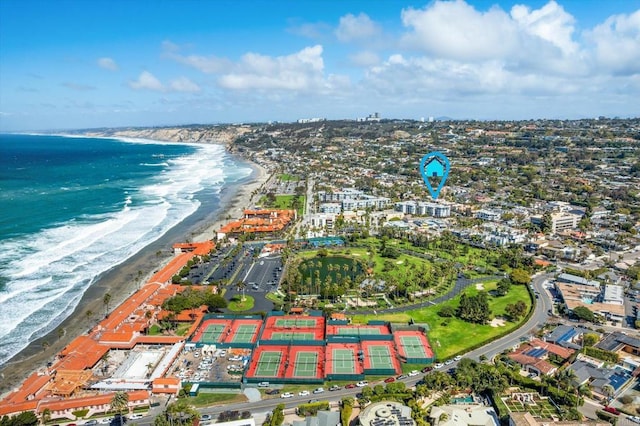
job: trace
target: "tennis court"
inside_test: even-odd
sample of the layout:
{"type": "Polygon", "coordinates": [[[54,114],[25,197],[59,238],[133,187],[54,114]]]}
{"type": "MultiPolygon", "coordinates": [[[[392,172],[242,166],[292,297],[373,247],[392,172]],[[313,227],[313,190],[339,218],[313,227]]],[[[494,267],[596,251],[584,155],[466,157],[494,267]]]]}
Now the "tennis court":
{"type": "Polygon", "coordinates": [[[236,330],[231,341],[233,343],[250,343],[252,340],[256,332],[257,326],[252,324],[246,324],[242,325],[239,325],[236,330]]]}
{"type": "Polygon", "coordinates": [[[314,318],[310,319],[286,318],[279,318],[275,320],[275,327],[288,328],[294,327],[301,328],[315,328],[318,321],[314,318]]]}
{"type": "Polygon", "coordinates": [[[401,346],[404,351],[407,358],[429,358],[425,350],[424,345],[420,338],[416,336],[400,336],[401,346]]]}
{"type": "Polygon", "coordinates": [[[227,325],[225,324],[217,324],[209,324],[205,329],[200,340],[204,342],[218,342],[221,336],[227,325]]]}
{"type": "Polygon", "coordinates": [[[332,369],[333,373],[338,374],[352,374],[356,373],[354,355],[352,350],[346,349],[332,349],[332,369]]]}
{"type": "Polygon", "coordinates": [[[317,373],[318,365],[318,354],[315,352],[298,352],[295,359],[294,376],[297,377],[316,377],[317,373]]]}
{"type": "Polygon", "coordinates": [[[278,373],[280,367],[280,363],[282,354],[280,351],[265,351],[260,354],[257,366],[255,370],[255,375],[258,377],[276,377],[278,373]]]}
{"type": "Polygon", "coordinates": [[[365,327],[341,327],[337,329],[339,335],[381,335],[381,331],[379,328],[365,327]]]}
{"type": "Polygon", "coordinates": [[[306,340],[308,341],[315,340],[315,333],[311,332],[274,332],[270,335],[272,340],[306,340]]]}
{"type": "Polygon", "coordinates": [[[394,367],[392,360],[392,356],[388,346],[378,345],[376,346],[369,346],[368,349],[370,364],[371,368],[376,369],[393,369],[394,367]]]}

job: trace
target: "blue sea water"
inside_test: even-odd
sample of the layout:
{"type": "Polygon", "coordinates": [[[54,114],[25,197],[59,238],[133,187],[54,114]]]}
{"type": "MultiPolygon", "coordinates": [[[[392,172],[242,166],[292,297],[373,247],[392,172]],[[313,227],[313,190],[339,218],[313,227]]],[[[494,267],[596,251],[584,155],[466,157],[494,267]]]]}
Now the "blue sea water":
{"type": "Polygon", "coordinates": [[[216,197],[224,187],[248,176],[252,169],[228,155],[222,145],[188,145],[157,142],[76,137],[0,134],[0,366],[34,340],[54,329],[73,312],[85,291],[100,274],[123,262],[195,212],[202,203],[202,197],[216,197]]]}

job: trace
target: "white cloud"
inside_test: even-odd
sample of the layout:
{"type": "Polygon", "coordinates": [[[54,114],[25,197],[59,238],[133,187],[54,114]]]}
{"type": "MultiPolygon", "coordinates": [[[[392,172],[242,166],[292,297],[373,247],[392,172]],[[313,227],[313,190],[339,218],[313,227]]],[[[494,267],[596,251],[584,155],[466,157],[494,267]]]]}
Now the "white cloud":
{"type": "Polygon", "coordinates": [[[573,40],[575,18],[554,1],[551,1],[541,8],[533,11],[527,6],[523,5],[515,5],[512,9],[510,14],[513,19],[518,25],[526,33],[539,38],[548,42],[560,49],[564,54],[572,54],[577,52],[579,48],[578,43],[573,40]]]}
{"type": "Polygon", "coordinates": [[[193,93],[200,92],[201,88],[195,83],[186,77],[182,76],[173,80],[166,86],[156,77],[148,71],[143,71],[140,75],[137,80],[128,82],[130,87],[136,90],[148,90],[160,92],[178,92],[193,93]]]}
{"type": "Polygon", "coordinates": [[[342,42],[348,42],[360,40],[367,40],[380,34],[381,30],[380,26],[371,20],[369,16],[361,12],[359,15],[348,14],[340,18],[338,27],[335,32],[337,38],[342,42]]]}
{"type": "Polygon", "coordinates": [[[187,78],[185,77],[180,77],[171,81],[169,86],[172,91],[193,93],[200,92],[201,88],[196,84],[187,78]]]}
{"type": "Polygon", "coordinates": [[[157,79],[154,75],[147,71],[143,71],[140,75],[137,80],[129,82],[129,86],[134,89],[137,90],[165,91],[166,90],[162,83],[157,79]]]}
{"type": "Polygon", "coordinates": [[[361,67],[367,67],[379,64],[380,60],[379,56],[375,53],[370,51],[361,51],[354,54],[350,55],[349,60],[355,65],[361,67]]]}
{"type": "Polygon", "coordinates": [[[593,44],[595,51],[595,60],[598,66],[604,69],[618,74],[629,75],[640,73],[640,9],[631,14],[627,15],[615,15],[610,17],[603,23],[597,26],[590,31],[586,32],[585,37],[593,44]]]}
{"type": "Polygon", "coordinates": [[[409,8],[402,11],[401,18],[404,26],[410,28],[410,32],[405,35],[403,39],[405,45],[438,57],[468,61],[487,60],[505,57],[516,49],[517,35],[516,28],[509,16],[501,9],[494,7],[486,12],[480,12],[462,0],[457,0],[452,2],[437,1],[422,9],[409,8]]]}
{"type": "Polygon", "coordinates": [[[289,55],[273,57],[254,53],[248,53],[244,55],[239,63],[235,64],[234,70],[221,76],[218,83],[224,88],[237,90],[254,89],[303,90],[320,89],[324,84],[323,74],[324,64],[322,56],[323,49],[321,45],[311,46],[289,55]]]}
{"type": "Polygon", "coordinates": [[[106,57],[102,57],[97,60],[97,63],[99,67],[112,71],[117,71],[119,68],[117,64],[112,58],[106,57]]]}

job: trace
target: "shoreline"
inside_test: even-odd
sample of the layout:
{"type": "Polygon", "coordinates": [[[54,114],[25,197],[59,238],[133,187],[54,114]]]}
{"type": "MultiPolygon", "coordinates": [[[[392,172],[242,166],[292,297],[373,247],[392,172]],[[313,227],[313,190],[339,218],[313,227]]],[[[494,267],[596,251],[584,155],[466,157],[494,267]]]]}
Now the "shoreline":
{"type": "Polygon", "coordinates": [[[19,386],[31,374],[47,366],[67,344],[77,337],[87,332],[105,316],[105,306],[103,299],[106,293],[110,293],[109,312],[113,310],[136,291],[153,274],[165,265],[173,256],[172,245],[178,242],[216,240],[215,231],[228,221],[228,216],[234,218],[253,202],[253,194],[271,177],[271,172],[266,168],[226,149],[225,153],[252,169],[251,175],[224,186],[219,194],[215,195],[219,198],[217,207],[213,209],[211,195],[203,193],[200,207],[191,215],[134,255],[100,276],[96,280],[85,292],[72,314],[68,317],[54,330],[30,343],[0,367],[0,398],[19,386]],[[60,329],[64,330],[64,335],[58,334],[60,329]]]}

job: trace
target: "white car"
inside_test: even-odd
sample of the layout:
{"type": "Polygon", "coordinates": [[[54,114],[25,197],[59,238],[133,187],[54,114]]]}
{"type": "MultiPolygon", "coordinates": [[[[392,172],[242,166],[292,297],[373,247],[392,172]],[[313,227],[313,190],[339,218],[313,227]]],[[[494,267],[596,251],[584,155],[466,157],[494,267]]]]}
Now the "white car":
{"type": "Polygon", "coordinates": [[[628,419],[635,423],[640,423],[640,416],[632,416],[628,417],[628,419]]]}
{"type": "Polygon", "coordinates": [[[364,387],[368,385],[368,381],[361,381],[355,384],[357,385],[355,386],[360,387],[364,387]]]}
{"type": "Polygon", "coordinates": [[[310,392],[307,390],[303,390],[298,393],[299,396],[306,396],[310,395],[310,392]]]}
{"type": "Polygon", "coordinates": [[[413,377],[419,375],[419,371],[415,370],[412,370],[408,375],[409,377],[413,377]]]}
{"type": "Polygon", "coordinates": [[[320,387],[318,388],[317,388],[312,392],[315,394],[323,393],[324,392],[324,388],[320,387]]]}
{"type": "Polygon", "coordinates": [[[455,358],[454,356],[454,361],[456,362],[461,360],[463,358],[459,355],[458,354],[455,358]]]}
{"type": "Polygon", "coordinates": [[[102,424],[110,424],[113,419],[114,418],[110,417],[108,418],[104,418],[99,420],[99,423],[102,424]]]}
{"type": "Polygon", "coordinates": [[[280,395],[281,398],[292,398],[294,395],[293,394],[289,392],[286,392],[280,395]]]}
{"type": "Polygon", "coordinates": [[[131,414],[133,415],[129,416],[129,419],[140,419],[144,417],[144,415],[140,414],[131,414]]]}
{"type": "Polygon", "coordinates": [[[436,363],[434,366],[434,368],[438,369],[443,367],[443,364],[441,363],[436,363]]]}

